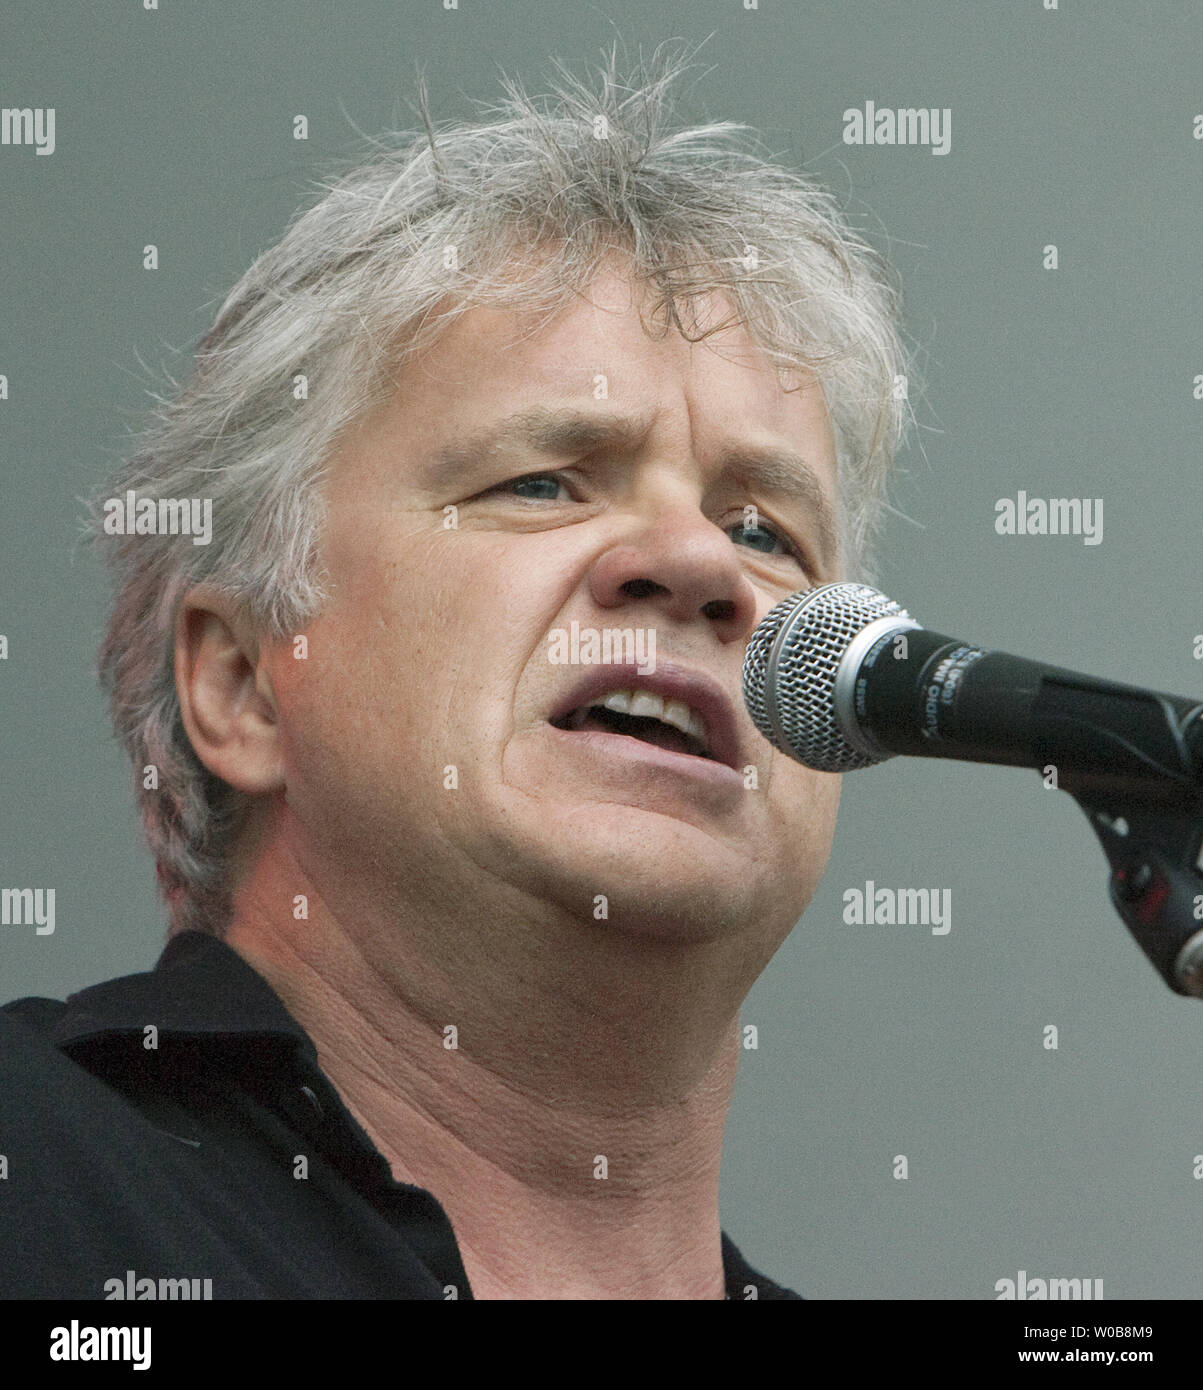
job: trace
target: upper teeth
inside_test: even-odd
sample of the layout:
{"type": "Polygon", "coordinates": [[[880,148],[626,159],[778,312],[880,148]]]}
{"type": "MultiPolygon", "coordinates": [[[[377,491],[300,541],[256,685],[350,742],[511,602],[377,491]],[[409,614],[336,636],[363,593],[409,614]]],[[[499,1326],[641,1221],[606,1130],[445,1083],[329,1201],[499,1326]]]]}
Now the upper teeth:
{"type": "Polygon", "coordinates": [[[658,694],[641,689],[612,691],[592,703],[599,704],[612,711],[637,717],[651,717],[666,723],[697,740],[707,747],[705,725],[700,715],[685,703],[677,700],[666,700],[658,694]]]}

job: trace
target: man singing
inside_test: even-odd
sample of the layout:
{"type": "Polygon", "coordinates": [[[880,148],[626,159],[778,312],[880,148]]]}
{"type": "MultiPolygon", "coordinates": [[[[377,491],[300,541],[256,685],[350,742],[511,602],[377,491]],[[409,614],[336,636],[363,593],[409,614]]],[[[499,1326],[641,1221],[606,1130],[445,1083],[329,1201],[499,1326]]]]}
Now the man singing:
{"type": "Polygon", "coordinates": [[[566,80],[542,103],[512,84],[490,119],[397,138],[333,186],[242,278],[199,347],[195,373],[159,414],[97,509],[97,537],[117,584],[100,670],[123,739],[172,924],[157,968],[58,1000],[20,999],[0,1010],[0,1092],[10,1173],[0,1198],[0,1292],[9,1297],[124,1297],[148,1280],[211,1280],[212,1298],[742,1299],[799,1297],[750,1268],[719,1224],[720,1149],[741,1047],[740,1003],[810,902],[829,856],[840,782],[773,753],[744,712],[739,678],[747,639],[770,607],[799,588],[864,575],[888,471],[905,425],[897,299],[887,267],[810,180],[766,161],[730,124],[678,129],[667,116],[675,60],[632,84],[566,80]],[[164,500],[212,503],[210,540],[156,525],[164,500]]]}

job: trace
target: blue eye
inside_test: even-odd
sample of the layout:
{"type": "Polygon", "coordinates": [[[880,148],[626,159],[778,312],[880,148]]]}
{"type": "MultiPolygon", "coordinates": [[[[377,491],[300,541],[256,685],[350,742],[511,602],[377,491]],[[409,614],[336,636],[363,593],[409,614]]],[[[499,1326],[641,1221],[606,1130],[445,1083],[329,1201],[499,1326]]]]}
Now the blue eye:
{"type": "Polygon", "coordinates": [[[794,551],[788,542],[774,530],[761,524],[751,527],[741,524],[728,528],[728,533],[737,544],[741,540],[751,548],[766,554],[783,554],[794,555],[794,551]],[[782,547],[776,551],[774,547],[782,547]]]}
{"type": "Polygon", "coordinates": [[[559,478],[552,474],[533,474],[508,481],[502,485],[503,489],[521,497],[536,500],[557,500],[563,485],[559,478]]]}

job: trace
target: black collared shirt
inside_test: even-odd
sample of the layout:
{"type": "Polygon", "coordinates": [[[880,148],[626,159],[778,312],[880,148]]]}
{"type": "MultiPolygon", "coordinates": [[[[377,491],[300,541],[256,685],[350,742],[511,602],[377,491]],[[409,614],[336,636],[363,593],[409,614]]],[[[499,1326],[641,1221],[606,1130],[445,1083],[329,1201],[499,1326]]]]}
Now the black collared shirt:
{"type": "MultiPolygon", "coordinates": [[[[100,983],[60,1001],[28,996],[0,1007],[0,1152],[7,1160],[7,1176],[0,1180],[0,1298],[105,1299],[142,1287],[138,1281],[196,1281],[158,1296],[224,1299],[472,1299],[452,1225],[432,1192],[394,1180],[389,1166],[320,1069],[315,1046],[262,976],[222,941],[204,933],[186,932],[170,940],[153,970],[100,983]]],[[[724,1232],[722,1250],[728,1299],[800,1298],[751,1269],[724,1232]]]]}

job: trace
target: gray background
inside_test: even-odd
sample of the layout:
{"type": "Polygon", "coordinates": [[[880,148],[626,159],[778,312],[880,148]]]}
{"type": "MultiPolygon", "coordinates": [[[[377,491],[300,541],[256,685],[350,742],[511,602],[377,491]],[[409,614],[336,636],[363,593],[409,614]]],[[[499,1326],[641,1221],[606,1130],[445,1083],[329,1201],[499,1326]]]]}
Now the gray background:
{"type": "MultiPolygon", "coordinates": [[[[1037,0],[762,0],[756,13],[734,0],[568,2],[563,0],[355,3],[111,3],[57,7],[7,3],[0,104],[56,107],[57,152],[0,147],[0,366],[12,393],[0,406],[0,625],[12,649],[1,669],[0,883],[57,887],[57,930],[48,938],[14,926],[0,931],[0,998],[63,993],[154,964],[165,930],[122,761],[90,671],[106,608],[99,569],[77,542],[81,497],[111,468],[164,366],[177,374],[230,284],[282,230],[326,157],[360,148],[357,133],[413,124],[403,100],[421,61],[437,118],[470,115],[467,97],[496,98],[495,64],[540,86],[552,54],[579,68],[619,35],[632,55],[668,37],[710,38],[680,116],[748,121],[776,152],[835,185],[855,221],[898,265],[925,387],[884,539],[880,584],[932,627],[1057,663],[1185,694],[1203,686],[1191,639],[1203,629],[1197,565],[1203,506],[1192,379],[1203,370],[1199,284],[1202,147],[1191,126],[1203,106],[1203,10],[1195,0],[1065,0],[1051,13],[1037,0]],[[869,99],[881,106],[952,107],[952,152],[843,146],[841,112],[869,99]],[[996,536],[993,503],[1024,488],[1032,496],[1104,497],[1105,539],[996,536]],[[140,268],[144,243],[160,246],[161,270],[140,268]],[[310,117],[309,143],[291,139],[294,113],[310,117]],[[1040,268],[1045,243],[1060,246],[1061,270],[1040,268]]],[[[1106,1298],[1199,1296],[1201,1182],[1192,1179],[1192,1156],[1203,1151],[1203,1012],[1162,985],[1107,904],[1103,856],[1075,805],[1026,772],[900,761],[847,778],[834,858],[816,901],[747,1001],[761,1047],[745,1055],[726,1142],[722,1220],[754,1265],[815,1298],[990,1298],[1004,1276],[1104,1278],[1106,1298]],[[952,889],[952,931],[843,924],[842,892],[866,881],[952,889]],[[910,1179],[892,1178],[893,1155],[908,1155],[910,1179]],[[1059,1051],[1041,1047],[1047,1023],[1060,1029],[1059,1051]]]]}

